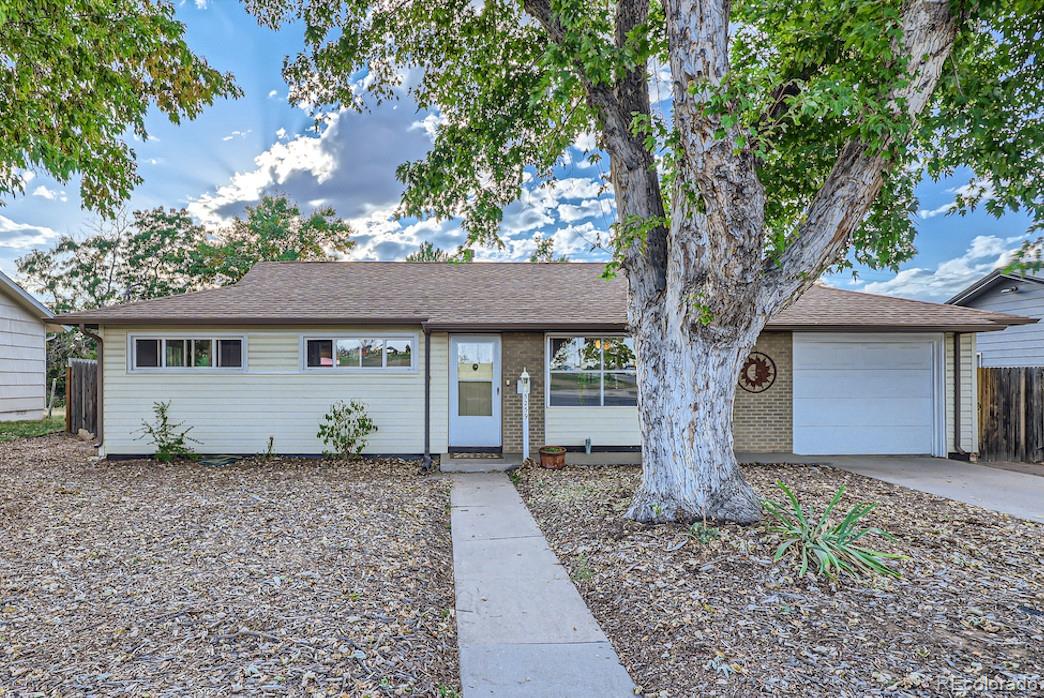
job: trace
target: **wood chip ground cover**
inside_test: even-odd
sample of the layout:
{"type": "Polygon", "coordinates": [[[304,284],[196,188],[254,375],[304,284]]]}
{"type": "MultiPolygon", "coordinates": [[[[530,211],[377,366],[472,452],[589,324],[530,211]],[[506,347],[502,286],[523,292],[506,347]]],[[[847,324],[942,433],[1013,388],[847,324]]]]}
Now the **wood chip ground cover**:
{"type": "Polygon", "coordinates": [[[878,546],[911,556],[900,564],[902,579],[831,585],[806,578],[795,579],[795,568],[770,561],[777,542],[759,527],[720,526],[720,536],[700,543],[681,526],[647,527],[622,519],[641,473],[633,467],[570,468],[557,472],[525,467],[515,479],[526,503],[644,694],[671,696],[715,695],[730,696],[777,695],[828,696],[905,695],[1043,695],[1044,681],[1044,527],[827,467],[745,466],[744,474],[760,493],[782,499],[772,484],[779,479],[792,486],[803,501],[821,511],[839,484],[846,484],[845,511],[858,500],[880,502],[869,521],[894,533],[898,540],[878,546]]]}
{"type": "Polygon", "coordinates": [[[208,695],[232,693],[366,695],[456,695],[458,679],[447,479],[417,476],[415,463],[388,461],[347,464],[295,459],[243,462],[220,469],[192,463],[164,465],[149,461],[91,462],[88,446],[62,435],[0,444],[0,693],[55,695],[87,694],[208,695]]]}

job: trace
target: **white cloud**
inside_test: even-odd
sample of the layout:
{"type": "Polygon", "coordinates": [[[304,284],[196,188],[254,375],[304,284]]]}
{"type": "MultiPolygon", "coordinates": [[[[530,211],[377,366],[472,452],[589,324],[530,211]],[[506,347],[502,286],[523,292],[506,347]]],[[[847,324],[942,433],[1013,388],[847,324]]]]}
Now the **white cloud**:
{"type": "Polygon", "coordinates": [[[955,195],[955,200],[951,201],[933,209],[927,210],[923,209],[918,211],[918,216],[922,219],[927,219],[947,214],[956,209],[957,205],[956,196],[976,202],[987,201],[995,197],[995,190],[991,181],[973,181],[961,186],[947,189],[946,191],[955,195]]]}
{"type": "Polygon", "coordinates": [[[886,281],[866,283],[861,290],[874,293],[926,299],[945,300],[991,271],[1011,263],[1020,246],[1012,243],[1025,241],[1026,235],[1007,238],[980,235],[973,239],[964,254],[958,257],[940,262],[934,270],[916,267],[899,271],[895,277],[886,281]]]}
{"type": "Polygon", "coordinates": [[[18,250],[25,250],[50,244],[59,236],[58,232],[48,227],[28,224],[22,224],[0,215],[0,249],[7,248],[18,250]]]}
{"type": "Polygon", "coordinates": [[[222,138],[223,141],[231,141],[237,138],[244,138],[253,131],[250,129],[245,130],[235,130],[230,133],[222,138]]]}
{"type": "Polygon", "coordinates": [[[195,7],[200,10],[204,10],[208,8],[209,0],[194,0],[195,7]]]}
{"type": "Polygon", "coordinates": [[[572,222],[599,216],[606,217],[612,215],[612,203],[596,199],[589,199],[582,201],[579,205],[563,204],[558,207],[558,213],[561,220],[565,222],[572,222]]]}
{"type": "Polygon", "coordinates": [[[63,191],[50,189],[44,185],[39,185],[31,193],[32,196],[42,198],[51,201],[55,201],[55,200],[63,202],[67,201],[67,194],[63,191]]]}
{"type": "Polygon", "coordinates": [[[594,151],[597,146],[596,135],[592,132],[579,134],[572,146],[581,151],[594,151]]]}
{"type": "Polygon", "coordinates": [[[189,201],[188,211],[207,226],[216,226],[243,212],[246,207],[268,194],[283,194],[296,201],[304,202],[322,200],[344,218],[350,220],[369,217],[374,211],[393,208],[400,198],[402,186],[395,176],[395,168],[404,162],[422,157],[431,144],[423,130],[410,131],[410,126],[421,117],[403,101],[396,110],[387,104],[378,105],[363,114],[348,110],[332,113],[324,122],[318,135],[311,131],[294,136],[283,129],[275,131],[275,142],[255,157],[253,167],[236,173],[215,189],[189,201]]]}
{"type": "Polygon", "coordinates": [[[445,122],[444,118],[433,113],[429,113],[423,119],[413,122],[408,129],[411,131],[418,130],[423,130],[433,142],[435,138],[437,128],[445,122]]]}
{"type": "Polygon", "coordinates": [[[279,96],[279,92],[277,90],[273,89],[274,90],[270,90],[267,94],[268,99],[274,99],[278,97],[279,96]]]}
{"type": "Polygon", "coordinates": [[[226,217],[219,211],[224,207],[240,203],[246,203],[258,201],[268,188],[285,183],[290,176],[303,173],[311,176],[316,182],[321,184],[329,179],[336,167],[335,159],[323,151],[321,138],[300,136],[286,143],[277,143],[255,158],[256,169],[234,174],[229,183],[220,187],[212,194],[205,194],[188,204],[188,210],[206,225],[220,225],[226,217]]]}

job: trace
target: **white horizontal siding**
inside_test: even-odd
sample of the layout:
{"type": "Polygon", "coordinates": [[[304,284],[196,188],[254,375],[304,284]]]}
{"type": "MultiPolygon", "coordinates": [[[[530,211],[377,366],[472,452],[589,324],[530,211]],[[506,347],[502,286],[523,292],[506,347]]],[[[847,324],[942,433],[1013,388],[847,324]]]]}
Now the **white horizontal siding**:
{"type": "MultiPolygon", "coordinates": [[[[960,334],[961,374],[961,447],[966,451],[975,453],[978,449],[978,395],[976,361],[976,350],[977,334],[960,334]]],[[[945,335],[945,346],[946,426],[947,452],[954,452],[954,367],[953,334],[949,333],[945,335]]]]}
{"type": "Polygon", "coordinates": [[[43,323],[10,298],[5,292],[0,291],[0,421],[20,419],[34,419],[42,417],[45,404],[46,362],[45,331],[43,323]]]}
{"type": "Polygon", "coordinates": [[[636,407],[560,407],[547,406],[545,410],[545,440],[549,445],[568,446],[583,446],[587,438],[591,439],[592,445],[596,447],[611,446],[636,446],[641,444],[641,436],[638,419],[638,411],[636,407]]]}
{"type": "MultiPolygon", "coordinates": [[[[1036,323],[1028,325],[1013,326],[1001,331],[980,333],[977,338],[977,351],[981,354],[983,367],[1044,366],[1044,323],[1036,323]]],[[[967,304],[971,307],[983,310],[1040,318],[1044,317],[1044,285],[1034,282],[1004,281],[967,304]],[[1001,293],[1002,289],[1016,287],[1019,291],[1012,293],[1001,293]]]]}
{"type": "MultiPolygon", "coordinates": [[[[193,428],[189,435],[200,441],[194,448],[203,453],[255,453],[264,451],[271,436],[277,453],[320,453],[324,446],[315,436],[321,420],[334,402],[360,400],[380,430],[369,438],[366,453],[418,454],[424,451],[424,340],[419,327],[375,328],[323,328],[321,335],[339,332],[359,336],[393,333],[417,336],[416,371],[309,371],[301,369],[301,335],[320,334],[313,328],[233,328],[178,328],[176,334],[247,336],[247,370],[224,372],[161,371],[143,372],[128,371],[127,355],[128,335],[159,332],[162,328],[108,328],[104,328],[105,352],[104,399],[105,452],[112,454],[141,454],[153,452],[153,444],[136,437],[144,420],[151,421],[154,402],[170,401],[172,418],[193,428]]],[[[432,453],[445,451],[447,416],[443,407],[446,387],[446,343],[444,335],[432,335],[432,453]]]]}

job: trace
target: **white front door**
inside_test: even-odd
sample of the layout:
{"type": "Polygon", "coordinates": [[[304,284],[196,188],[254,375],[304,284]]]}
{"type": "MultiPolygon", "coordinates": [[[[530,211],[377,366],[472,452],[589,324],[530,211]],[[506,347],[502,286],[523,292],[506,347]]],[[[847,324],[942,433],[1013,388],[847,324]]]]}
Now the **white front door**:
{"type": "Polygon", "coordinates": [[[942,337],[919,335],[836,335],[812,333],[793,333],[793,451],[798,454],[822,455],[847,454],[921,454],[946,455],[940,398],[942,394],[942,337]]]}
{"type": "Polygon", "coordinates": [[[501,414],[500,385],[501,377],[500,354],[500,338],[496,336],[459,335],[450,338],[450,404],[449,439],[451,447],[501,447],[501,414]]]}

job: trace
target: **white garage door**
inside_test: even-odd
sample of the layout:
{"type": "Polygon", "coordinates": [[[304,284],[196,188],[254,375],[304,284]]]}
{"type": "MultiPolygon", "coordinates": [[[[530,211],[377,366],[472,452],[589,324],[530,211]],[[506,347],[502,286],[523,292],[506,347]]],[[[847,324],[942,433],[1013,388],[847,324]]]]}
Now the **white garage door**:
{"type": "Polygon", "coordinates": [[[794,333],[793,338],[793,445],[796,454],[940,454],[937,442],[936,383],[936,342],[931,338],[909,338],[881,335],[819,335],[794,333]]]}

